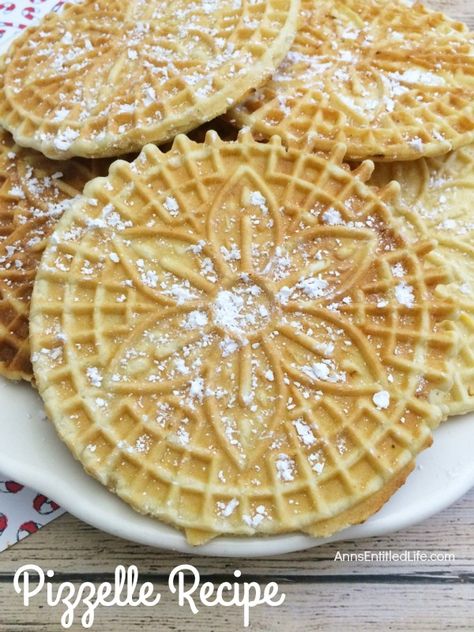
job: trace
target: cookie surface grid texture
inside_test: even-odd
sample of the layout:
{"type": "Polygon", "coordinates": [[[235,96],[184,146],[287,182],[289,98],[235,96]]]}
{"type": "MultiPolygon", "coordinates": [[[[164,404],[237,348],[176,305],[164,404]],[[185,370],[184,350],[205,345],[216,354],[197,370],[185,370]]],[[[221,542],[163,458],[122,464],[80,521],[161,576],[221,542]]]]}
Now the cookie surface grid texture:
{"type": "Polygon", "coordinates": [[[328,151],[336,140],[347,144],[349,158],[360,159],[370,157],[376,160],[409,160],[425,156],[440,155],[474,140],[474,39],[465,26],[418,4],[414,6],[391,0],[303,0],[298,33],[290,52],[271,80],[242,103],[233,108],[229,115],[239,126],[248,126],[255,135],[265,138],[278,133],[288,146],[305,147],[328,151]]]}
{"type": "Polygon", "coordinates": [[[443,259],[453,270],[456,279],[445,290],[457,300],[462,311],[455,325],[459,329],[461,347],[453,362],[451,372],[454,378],[454,385],[446,396],[450,414],[460,414],[474,410],[474,191],[474,146],[470,145],[442,157],[418,160],[412,163],[388,163],[377,165],[371,180],[373,184],[384,186],[392,180],[397,180],[401,186],[404,219],[407,227],[416,239],[437,239],[436,257],[443,259]]]}
{"type": "Polygon", "coordinates": [[[12,132],[20,145],[36,148],[51,158],[115,156],[141,149],[147,142],[165,143],[179,132],[186,132],[224,112],[250,89],[259,86],[275,69],[289,49],[295,33],[299,0],[223,0],[131,1],[90,0],[76,6],[72,4],[59,14],[49,14],[39,25],[28,30],[13,43],[4,60],[4,102],[0,110],[0,123],[12,132]]]}
{"type": "Polygon", "coordinates": [[[285,150],[277,138],[264,145],[243,134],[233,143],[226,143],[210,132],[202,145],[180,136],[166,155],[150,144],[133,163],[115,161],[107,179],[96,179],[85,188],[85,200],[74,205],[62,219],[45,254],[35,286],[31,315],[33,361],[38,387],[59,434],[86,469],[135,508],[186,530],[187,539],[195,544],[220,534],[267,534],[300,530],[319,535],[367,518],[402,484],[413,465],[414,456],[431,441],[431,430],[441,420],[440,408],[428,402],[433,389],[445,388],[446,359],[452,353],[453,337],[442,321],[452,315],[451,303],[434,298],[433,290],[445,278],[436,270],[425,270],[422,260],[426,244],[408,250],[386,205],[363,182],[371,173],[371,163],[364,164],[355,174],[340,166],[345,147],[338,147],[331,159],[285,150]]]}
{"type": "Polygon", "coordinates": [[[81,193],[86,182],[97,175],[106,175],[109,162],[74,159],[66,162],[49,160],[34,150],[19,148],[7,132],[0,131],[0,373],[8,378],[32,380],[30,357],[28,317],[34,278],[46,241],[59,218],[73,198],[81,193]]]}

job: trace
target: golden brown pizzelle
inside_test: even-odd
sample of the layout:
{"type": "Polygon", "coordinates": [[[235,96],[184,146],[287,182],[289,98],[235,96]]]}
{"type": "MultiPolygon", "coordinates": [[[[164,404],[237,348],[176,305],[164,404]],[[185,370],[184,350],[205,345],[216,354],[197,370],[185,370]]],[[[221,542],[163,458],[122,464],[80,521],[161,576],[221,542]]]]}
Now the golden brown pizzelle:
{"type": "Polygon", "coordinates": [[[119,155],[140,150],[146,142],[163,143],[173,139],[177,133],[189,131],[223,113],[252,89],[262,84],[276,68],[288,50],[295,36],[299,0],[174,0],[133,0],[126,2],[115,0],[87,0],[77,5],[68,5],[59,13],[49,13],[39,24],[28,29],[14,41],[3,59],[0,88],[3,94],[0,107],[0,124],[11,132],[19,144],[37,149],[53,160],[79,156],[93,158],[119,155]]]}
{"type": "Polygon", "coordinates": [[[278,133],[287,146],[317,150],[330,151],[335,142],[345,142],[348,158],[358,160],[370,157],[378,161],[411,160],[426,156],[437,156],[474,141],[474,36],[465,25],[424,7],[421,3],[408,3],[401,0],[302,0],[298,33],[289,53],[271,80],[230,111],[229,116],[239,127],[245,126],[262,139],[278,133]]]}
{"type": "Polygon", "coordinates": [[[429,242],[408,242],[393,211],[397,196],[396,185],[377,190],[365,186],[374,165],[366,161],[354,172],[342,163],[346,147],[338,145],[330,157],[285,149],[277,137],[265,145],[242,133],[235,142],[224,142],[212,131],[201,144],[180,136],[166,155],[150,144],[134,162],[115,161],[107,178],[94,179],[58,224],[38,272],[31,309],[31,336],[36,382],[57,431],[86,470],[137,510],[178,526],[195,545],[221,534],[253,535],[302,531],[325,536],[369,517],[404,482],[418,453],[430,443],[432,430],[442,418],[439,394],[451,386],[446,365],[457,347],[451,319],[456,317],[456,302],[440,297],[435,289],[451,280],[447,272],[424,262],[433,245],[429,242]]]}
{"type": "Polygon", "coordinates": [[[94,161],[77,159],[68,161],[51,161],[36,151],[19,147],[8,133],[0,130],[0,374],[10,379],[32,380],[32,373],[28,335],[29,329],[28,323],[30,299],[37,267],[47,240],[59,218],[74,198],[80,194],[87,181],[96,176],[106,174],[110,161],[100,160],[94,161]]]}
{"type": "Polygon", "coordinates": [[[407,163],[378,164],[370,181],[377,186],[384,186],[392,180],[397,180],[401,187],[402,215],[407,232],[417,239],[436,239],[438,244],[433,256],[440,260],[440,265],[451,266],[455,280],[443,291],[455,297],[461,308],[461,314],[456,324],[459,333],[461,348],[453,360],[451,371],[454,383],[445,399],[451,415],[462,414],[474,410],[474,194],[474,146],[470,145],[444,156],[407,163]]]}

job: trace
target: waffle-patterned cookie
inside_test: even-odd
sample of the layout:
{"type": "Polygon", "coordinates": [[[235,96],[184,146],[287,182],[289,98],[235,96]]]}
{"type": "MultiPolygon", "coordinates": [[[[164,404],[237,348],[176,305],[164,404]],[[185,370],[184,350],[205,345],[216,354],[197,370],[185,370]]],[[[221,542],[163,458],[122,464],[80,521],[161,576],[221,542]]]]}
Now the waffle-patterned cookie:
{"type": "Polygon", "coordinates": [[[371,157],[376,160],[409,160],[425,156],[437,156],[474,141],[474,38],[464,25],[427,9],[417,2],[413,6],[400,0],[302,0],[299,30],[291,50],[271,80],[230,111],[230,116],[238,126],[248,126],[257,137],[265,138],[278,133],[288,146],[329,151],[336,140],[346,143],[349,158],[356,160],[371,157]]]}
{"type": "Polygon", "coordinates": [[[11,132],[20,145],[35,148],[51,158],[116,156],[141,149],[146,142],[164,143],[180,132],[186,132],[223,113],[251,89],[257,87],[272,73],[288,51],[295,35],[299,0],[174,0],[133,0],[126,2],[115,0],[87,0],[79,5],[70,5],[59,14],[50,14],[14,41],[3,61],[2,88],[5,98],[0,107],[0,123],[11,132]]]}
{"type": "Polygon", "coordinates": [[[389,207],[397,187],[377,192],[364,185],[373,167],[369,162],[352,172],[341,164],[346,148],[338,145],[331,157],[285,150],[277,136],[265,145],[242,133],[235,142],[224,142],[212,131],[201,145],[180,135],[167,155],[149,144],[134,162],[115,161],[107,178],[94,180],[60,222],[42,260],[33,295],[31,315],[33,363],[38,387],[57,431],[86,470],[138,510],[185,529],[189,542],[198,543],[220,534],[267,534],[300,530],[316,534],[335,531],[369,516],[403,483],[418,452],[431,442],[431,432],[443,415],[435,402],[439,390],[449,388],[446,364],[455,349],[449,318],[453,317],[453,302],[434,296],[435,287],[450,280],[442,270],[424,267],[423,259],[432,246],[428,242],[408,246],[389,207]]]}
{"type": "Polygon", "coordinates": [[[22,379],[31,380],[32,374],[28,336],[28,322],[30,299],[37,267],[47,239],[64,210],[82,190],[86,182],[93,177],[107,174],[108,161],[71,160],[63,162],[51,161],[35,151],[18,147],[7,132],[0,131],[0,374],[11,379],[22,379]]]}
{"type": "Polygon", "coordinates": [[[470,145],[442,157],[420,160],[410,163],[389,163],[377,165],[371,182],[383,187],[391,180],[396,179],[401,185],[403,206],[403,216],[406,221],[406,228],[418,239],[436,239],[439,245],[434,253],[437,258],[443,258],[453,269],[456,279],[445,291],[455,295],[463,311],[456,324],[460,332],[461,349],[453,362],[454,385],[447,396],[450,414],[458,414],[474,411],[474,146],[470,145]]]}

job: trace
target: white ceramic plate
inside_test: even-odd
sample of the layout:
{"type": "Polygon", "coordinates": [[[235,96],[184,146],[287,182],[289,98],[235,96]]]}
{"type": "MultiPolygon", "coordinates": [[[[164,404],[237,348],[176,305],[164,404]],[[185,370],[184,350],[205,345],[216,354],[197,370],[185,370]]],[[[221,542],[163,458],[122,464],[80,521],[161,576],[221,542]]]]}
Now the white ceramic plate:
{"type": "Polygon", "coordinates": [[[242,538],[219,538],[201,547],[191,547],[186,541],[182,533],[154,519],[140,515],[84,472],[82,468],[58,438],[52,425],[46,420],[40,398],[30,386],[8,382],[0,378],[0,468],[11,477],[46,494],[80,519],[102,530],[133,541],[166,549],[218,556],[244,557],[273,555],[304,549],[327,542],[386,534],[422,521],[452,504],[474,485],[474,459],[471,452],[474,441],[474,415],[454,418],[444,423],[436,433],[434,446],[421,455],[418,467],[405,484],[379,512],[363,524],[347,529],[328,539],[316,539],[300,534],[266,537],[242,538]]]}

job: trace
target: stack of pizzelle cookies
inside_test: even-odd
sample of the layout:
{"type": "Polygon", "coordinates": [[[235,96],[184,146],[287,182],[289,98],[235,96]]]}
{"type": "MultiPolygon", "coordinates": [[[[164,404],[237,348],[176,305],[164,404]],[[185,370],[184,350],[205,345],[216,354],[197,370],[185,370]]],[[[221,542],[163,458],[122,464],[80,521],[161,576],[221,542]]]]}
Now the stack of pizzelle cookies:
{"type": "Polygon", "coordinates": [[[34,380],[58,434],[87,471],[137,510],[182,529],[190,543],[199,544],[220,535],[266,535],[299,531],[322,537],[369,518],[406,480],[420,452],[431,444],[433,430],[449,415],[474,410],[474,213],[474,37],[463,25],[421,6],[390,0],[216,0],[131,2],[87,0],[51,15],[16,39],[2,58],[0,110],[1,140],[0,367],[6,378],[34,380]]]}

